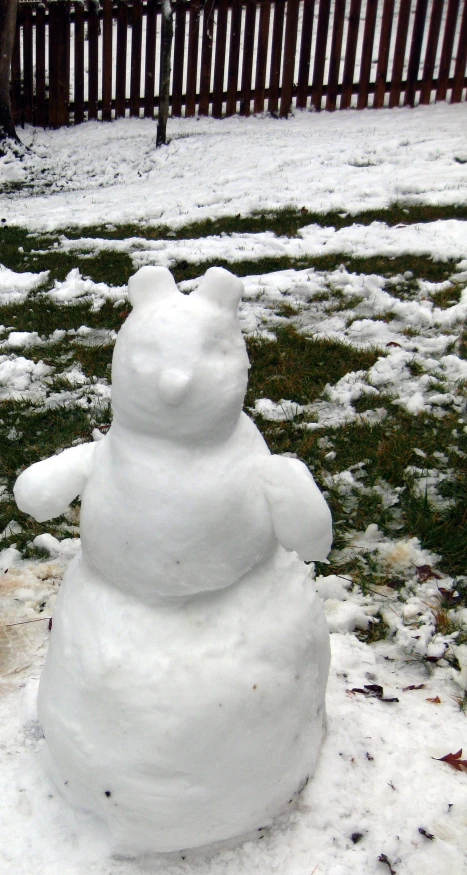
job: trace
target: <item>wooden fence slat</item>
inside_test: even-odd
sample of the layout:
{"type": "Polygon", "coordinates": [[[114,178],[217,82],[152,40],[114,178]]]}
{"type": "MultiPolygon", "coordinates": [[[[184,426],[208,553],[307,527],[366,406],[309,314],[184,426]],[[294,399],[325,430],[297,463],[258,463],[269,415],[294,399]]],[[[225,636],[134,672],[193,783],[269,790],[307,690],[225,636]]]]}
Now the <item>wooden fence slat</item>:
{"type": "Polygon", "coordinates": [[[36,8],[36,91],[35,124],[41,127],[45,127],[47,122],[46,115],[45,90],[45,69],[46,49],[45,26],[45,7],[42,5],[36,8]]]}
{"type": "Polygon", "coordinates": [[[142,34],[142,0],[134,0],[133,5],[131,52],[130,100],[130,117],[139,117],[140,113],[141,66],[142,34]]]}
{"type": "Polygon", "coordinates": [[[294,80],[295,60],[297,45],[298,22],[299,12],[299,0],[288,0],[287,5],[286,26],[284,46],[283,77],[280,110],[280,115],[283,119],[288,116],[292,103],[292,97],[294,80]]]}
{"type": "Polygon", "coordinates": [[[186,18],[186,4],[185,0],[178,0],[175,10],[174,58],[173,63],[172,102],[172,115],[175,117],[180,117],[182,113],[182,98],[183,80],[184,60],[185,40],[186,18]]]}
{"type": "Polygon", "coordinates": [[[88,13],[88,92],[89,96],[88,103],[88,119],[97,119],[98,107],[98,33],[99,29],[98,10],[98,6],[95,0],[89,0],[88,13]]]}
{"type": "Polygon", "coordinates": [[[384,0],[378,57],[374,99],[373,108],[382,108],[384,104],[389,56],[391,38],[394,13],[395,0],[384,0]]]}
{"type": "Polygon", "coordinates": [[[428,0],[417,0],[411,48],[410,52],[407,76],[407,84],[404,99],[404,105],[414,106],[420,63],[421,54],[427,10],[428,0]]]}
{"type": "Polygon", "coordinates": [[[389,102],[390,108],[399,106],[406,47],[410,14],[411,6],[411,0],[401,0],[397,27],[396,36],[389,102]]]}
{"type": "Polygon", "coordinates": [[[309,76],[311,55],[313,29],[314,7],[314,0],[304,0],[302,24],[298,79],[296,106],[301,109],[305,109],[307,105],[309,76]]]}
{"type": "Polygon", "coordinates": [[[125,117],[126,80],[127,64],[128,6],[126,0],[119,0],[117,15],[117,35],[116,58],[116,79],[115,118],[125,117]]]}
{"type": "Polygon", "coordinates": [[[464,0],[464,5],[459,37],[454,75],[454,79],[451,97],[451,103],[456,103],[461,101],[464,84],[467,56],[467,0],[464,0]]]}
{"type": "Polygon", "coordinates": [[[199,115],[209,115],[209,109],[212,55],[214,19],[214,8],[215,0],[206,0],[203,11],[202,47],[201,54],[200,88],[199,107],[199,115]]]}
{"type": "Polygon", "coordinates": [[[185,116],[195,116],[196,104],[196,95],[198,60],[199,32],[200,0],[191,0],[189,14],[189,36],[187,66],[187,75],[185,116]]]}
{"type": "Polygon", "coordinates": [[[74,124],[78,124],[84,122],[84,6],[80,3],[75,3],[74,14],[75,14],[74,23],[74,124]]]}
{"type": "Polygon", "coordinates": [[[269,35],[270,17],[271,5],[270,0],[262,0],[261,4],[259,25],[255,86],[254,109],[255,114],[264,112],[264,105],[266,81],[266,75],[269,35]]]}
{"type": "Polygon", "coordinates": [[[256,11],[257,5],[255,0],[246,0],[246,8],[243,51],[242,69],[240,115],[250,116],[250,107],[252,95],[252,81],[253,59],[256,17],[256,11]]]}
{"type": "Polygon", "coordinates": [[[155,80],[156,39],[157,25],[157,13],[156,0],[148,0],[146,10],[147,17],[146,22],[146,49],[145,70],[144,93],[144,114],[145,118],[153,118],[154,114],[155,80]]]}
{"type": "Polygon", "coordinates": [[[326,110],[332,111],[336,110],[337,93],[339,78],[341,55],[343,32],[344,25],[346,0],[336,0],[331,45],[330,63],[328,79],[328,83],[326,105],[326,110]]]}
{"type": "Polygon", "coordinates": [[[11,98],[12,114],[16,126],[22,123],[21,103],[21,69],[20,46],[20,30],[22,18],[21,10],[19,10],[17,19],[14,43],[13,47],[11,69],[11,98]]]}
{"type": "Polygon", "coordinates": [[[235,115],[237,102],[238,80],[240,45],[242,14],[242,0],[233,0],[231,12],[230,37],[228,68],[226,116],[235,115]]]}
{"type": "Polygon", "coordinates": [[[326,58],[326,52],[330,14],[330,0],[321,0],[319,8],[313,76],[311,102],[316,111],[321,111],[321,106],[323,90],[324,71],[326,58]]]}
{"type": "Polygon", "coordinates": [[[441,101],[445,100],[447,95],[448,83],[450,71],[454,40],[459,6],[459,0],[449,0],[442,48],[438,76],[438,81],[436,95],[436,100],[441,101]]]}
{"type": "Polygon", "coordinates": [[[213,98],[212,111],[213,117],[222,118],[223,98],[223,89],[227,41],[228,5],[228,0],[220,0],[218,5],[216,35],[216,45],[214,69],[213,98]]]}
{"type": "Polygon", "coordinates": [[[69,47],[70,43],[69,32],[69,7],[66,0],[58,0],[49,7],[49,69],[50,73],[49,96],[49,122],[51,127],[58,127],[67,125],[69,120],[69,47]]]}
{"type": "Polygon", "coordinates": [[[361,110],[367,107],[368,103],[369,87],[371,72],[372,57],[378,0],[367,0],[364,31],[360,72],[359,89],[357,101],[357,109],[361,110]]]}
{"type": "Polygon", "coordinates": [[[340,105],[341,110],[350,108],[353,92],[353,82],[360,21],[361,0],[351,0],[344,66],[341,98],[340,105]]]}
{"type": "Polygon", "coordinates": [[[284,17],[284,3],[280,0],[276,0],[274,8],[274,13],[272,43],[269,92],[268,109],[272,114],[277,113],[278,108],[282,49],[284,17]]]}
{"type": "Polygon", "coordinates": [[[57,90],[58,68],[57,45],[56,47],[57,37],[57,30],[56,17],[58,12],[58,8],[55,3],[49,11],[49,27],[48,40],[49,62],[49,124],[52,129],[58,127],[57,120],[57,90]]]}
{"type": "Polygon", "coordinates": [[[430,24],[423,71],[423,76],[420,99],[420,104],[430,104],[432,85],[441,24],[442,15],[444,4],[444,0],[433,0],[430,24]]]}
{"type": "Polygon", "coordinates": [[[103,0],[103,37],[102,41],[103,45],[102,56],[103,56],[102,75],[102,120],[107,121],[111,121],[112,79],[112,28],[113,24],[112,19],[112,0],[103,0]]]}
{"type": "Polygon", "coordinates": [[[25,122],[31,124],[33,120],[33,41],[32,18],[32,8],[25,7],[23,13],[23,74],[24,116],[25,122]]]}

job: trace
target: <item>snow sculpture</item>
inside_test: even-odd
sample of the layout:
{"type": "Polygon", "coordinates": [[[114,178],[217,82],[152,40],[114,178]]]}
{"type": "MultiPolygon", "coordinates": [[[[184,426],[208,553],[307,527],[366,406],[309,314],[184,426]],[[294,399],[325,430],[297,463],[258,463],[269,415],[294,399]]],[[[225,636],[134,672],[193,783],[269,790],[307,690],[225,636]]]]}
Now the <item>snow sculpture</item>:
{"type": "Polygon", "coordinates": [[[313,771],[324,731],[324,701],[329,661],[329,637],[324,617],[304,560],[324,560],[331,546],[330,510],[303,462],[271,454],[258,430],[242,410],[249,364],[237,314],[243,283],[223,269],[211,268],[189,297],[180,293],[166,268],[144,267],[130,280],[129,295],[133,309],[118,335],[113,360],[113,421],[107,436],[98,442],[76,446],[28,468],[18,479],[14,490],[18,506],[41,522],[61,514],[74,497],[82,495],[81,526],[82,552],[70,563],[57,601],[49,650],[39,689],[39,713],[55,781],[73,805],[92,811],[108,823],[113,849],[122,852],[167,852],[219,842],[267,826],[287,805],[313,771]]]}

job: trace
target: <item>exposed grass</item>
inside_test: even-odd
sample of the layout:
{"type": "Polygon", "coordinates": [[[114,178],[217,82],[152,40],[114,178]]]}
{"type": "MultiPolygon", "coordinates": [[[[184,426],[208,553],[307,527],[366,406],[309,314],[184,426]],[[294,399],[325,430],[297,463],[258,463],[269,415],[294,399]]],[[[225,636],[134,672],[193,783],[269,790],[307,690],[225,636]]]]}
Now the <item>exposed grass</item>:
{"type": "Polygon", "coordinates": [[[377,220],[392,226],[401,223],[431,222],[441,219],[467,219],[467,207],[450,205],[442,206],[416,206],[396,203],[385,209],[363,211],[352,215],[339,211],[320,213],[309,211],[304,207],[300,209],[290,209],[286,208],[272,212],[258,212],[245,216],[239,214],[217,219],[207,219],[200,222],[195,222],[173,229],[166,225],[154,226],[146,226],[138,224],[107,225],[63,228],[60,232],[75,240],[81,237],[101,237],[105,239],[121,239],[136,236],[150,240],[166,238],[168,234],[176,239],[194,239],[225,233],[254,233],[271,231],[280,236],[294,236],[300,227],[309,224],[318,224],[322,226],[332,226],[337,229],[357,223],[367,225],[377,220]]]}
{"type": "Polygon", "coordinates": [[[246,404],[253,407],[255,398],[267,397],[277,402],[283,399],[289,399],[301,404],[307,404],[318,397],[328,382],[334,383],[351,370],[367,369],[373,365],[379,356],[379,352],[358,350],[335,341],[310,338],[300,334],[290,327],[276,329],[277,342],[261,339],[249,338],[247,342],[251,368],[246,404]]]}

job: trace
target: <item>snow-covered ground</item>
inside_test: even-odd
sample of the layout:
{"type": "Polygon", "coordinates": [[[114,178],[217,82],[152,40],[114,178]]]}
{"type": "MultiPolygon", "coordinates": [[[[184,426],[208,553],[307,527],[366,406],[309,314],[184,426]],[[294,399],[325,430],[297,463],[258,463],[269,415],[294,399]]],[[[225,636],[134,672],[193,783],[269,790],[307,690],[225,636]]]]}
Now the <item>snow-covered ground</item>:
{"type": "MultiPolygon", "coordinates": [[[[36,545],[48,550],[48,560],[26,560],[12,545],[0,554],[2,617],[0,628],[0,870],[3,875],[257,875],[370,875],[392,871],[400,875],[460,875],[466,870],[467,774],[435,760],[467,746],[467,719],[455,700],[467,686],[467,648],[456,647],[456,632],[443,633],[436,620],[441,590],[451,594],[450,621],[466,629],[467,608],[456,608],[456,588],[462,581],[443,572],[443,558],[423,550],[416,538],[398,535],[396,515],[391,538],[373,525],[354,534],[339,556],[341,575],[325,574],[316,580],[331,631],[332,663],[327,699],[328,731],[317,771],[288,816],[240,847],[209,853],[135,859],[109,858],[99,824],[66,808],[43,770],[43,741],[35,721],[34,698],[48,640],[48,621],[65,566],[79,547],[75,515],[70,512],[62,541],[51,537],[45,523],[36,545]],[[358,555],[398,585],[371,586],[365,594],[345,568],[358,555]],[[369,645],[355,636],[378,622],[385,621],[389,636],[369,645]],[[455,653],[463,672],[456,671],[447,657],[455,653]]],[[[31,150],[21,165],[1,158],[2,180],[23,184],[0,194],[0,219],[36,231],[126,222],[179,228],[191,221],[291,206],[321,212],[333,209],[350,214],[392,203],[467,206],[467,105],[315,115],[304,113],[286,122],[269,119],[183,120],[170,122],[172,145],[156,153],[154,122],[128,120],[106,124],[91,123],[72,130],[23,132],[31,150]]],[[[423,281],[407,296],[408,277],[358,274],[345,262],[331,271],[290,270],[247,276],[240,316],[246,335],[270,337],[289,320],[305,336],[341,340],[353,349],[378,349],[375,364],[366,371],[351,371],[308,406],[258,397],[255,405],[266,421],[299,420],[326,442],[326,428],[338,428],[356,417],[354,400],[367,396],[375,403],[361,415],[376,423],[385,417],[385,394],[408,413],[428,412],[441,420],[445,409],[455,412],[458,431],[466,430],[465,395],[466,363],[456,347],[467,313],[467,222],[454,219],[394,227],[379,223],[334,229],[307,224],[305,213],[302,230],[294,239],[268,234],[236,234],[186,240],[72,238],[62,233],[56,245],[60,251],[79,254],[110,249],[127,253],[135,265],[220,260],[238,262],[285,255],[305,259],[332,252],[336,257],[422,255],[456,262],[450,278],[443,283],[423,281]],[[443,308],[429,297],[450,288],[458,295],[443,308]]],[[[109,399],[108,379],[90,380],[76,364],[64,365],[70,389],[53,390],[54,366],[41,360],[42,351],[60,343],[113,343],[114,333],[84,327],[43,335],[3,325],[0,334],[0,398],[25,398],[40,408],[97,405],[109,399]]],[[[97,312],[107,299],[124,306],[127,289],[83,278],[77,266],[66,278],[37,293],[65,307],[88,300],[97,312]]],[[[47,275],[0,270],[0,303],[27,301],[47,275]]],[[[328,475],[328,488],[338,488],[351,507],[354,491],[368,489],[363,463],[328,475]]],[[[422,451],[415,448],[412,468],[421,490],[443,504],[436,487],[451,470],[430,469],[422,451]]],[[[397,508],[398,490],[381,481],[377,486],[387,506],[397,508]]],[[[189,292],[198,282],[190,279],[181,288],[189,292]]],[[[5,538],[17,533],[13,519],[5,538]]]]}
{"type": "Polygon", "coordinates": [[[36,230],[135,221],[176,227],[194,221],[292,206],[319,212],[339,210],[354,214],[363,210],[383,208],[399,200],[411,204],[464,204],[467,198],[466,145],[467,115],[465,105],[438,104],[430,107],[405,108],[389,111],[338,112],[333,114],[300,113],[288,120],[250,118],[170,120],[168,132],[172,140],[167,149],[155,150],[156,123],[149,120],[120,120],[110,124],[97,122],[53,132],[27,128],[19,133],[32,150],[20,167],[0,158],[0,180],[23,183],[25,187],[1,200],[1,219],[36,230]]]}

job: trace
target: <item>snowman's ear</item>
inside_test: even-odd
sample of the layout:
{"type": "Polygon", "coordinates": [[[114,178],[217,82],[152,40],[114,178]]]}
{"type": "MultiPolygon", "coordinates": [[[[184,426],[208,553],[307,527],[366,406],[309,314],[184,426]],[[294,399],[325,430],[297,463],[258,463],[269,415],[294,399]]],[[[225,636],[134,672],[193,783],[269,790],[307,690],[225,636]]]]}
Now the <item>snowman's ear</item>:
{"type": "Polygon", "coordinates": [[[136,274],[130,278],[128,286],[129,298],[131,304],[135,308],[159,301],[179,292],[172,275],[167,268],[158,266],[144,266],[138,270],[136,274]]]}
{"type": "Polygon", "coordinates": [[[244,290],[243,283],[234,275],[223,268],[217,267],[213,267],[208,269],[205,275],[198,286],[191,294],[198,298],[203,298],[236,315],[239,302],[242,296],[244,290]]]}

